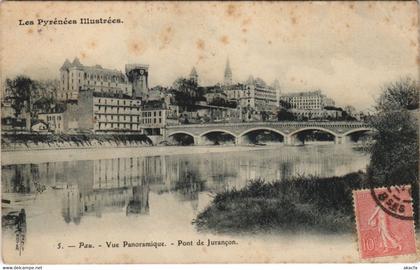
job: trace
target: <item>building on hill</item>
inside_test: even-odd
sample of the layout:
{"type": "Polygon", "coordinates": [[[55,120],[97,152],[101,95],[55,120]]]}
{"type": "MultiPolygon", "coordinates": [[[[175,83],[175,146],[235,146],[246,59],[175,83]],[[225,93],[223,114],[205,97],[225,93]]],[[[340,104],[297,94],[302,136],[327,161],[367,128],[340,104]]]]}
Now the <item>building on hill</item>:
{"type": "Polygon", "coordinates": [[[297,116],[302,118],[313,119],[336,119],[342,117],[342,109],[335,108],[335,102],[330,98],[324,95],[319,89],[315,91],[302,92],[294,93],[284,94],[280,96],[280,100],[286,102],[290,107],[290,111],[297,116]]]}
{"type": "Polygon", "coordinates": [[[95,92],[121,94],[132,96],[132,86],[125,75],[121,71],[114,69],[108,69],[104,68],[99,65],[91,66],[86,66],[81,63],[77,57],[71,63],[67,58],[60,69],[60,78],[57,99],[62,101],[73,100],[77,100],[79,95],[79,91],[89,89],[95,92]]]}
{"type": "Polygon", "coordinates": [[[258,111],[268,111],[278,107],[277,96],[276,89],[271,86],[268,86],[263,80],[259,78],[255,79],[251,76],[243,83],[233,84],[229,86],[225,86],[223,88],[228,100],[237,102],[242,108],[251,108],[258,111]]]}
{"type": "Polygon", "coordinates": [[[307,110],[320,110],[327,106],[334,106],[335,102],[331,99],[322,94],[320,90],[303,92],[284,94],[280,96],[280,99],[289,103],[292,109],[307,110]]]}
{"type": "Polygon", "coordinates": [[[254,108],[261,111],[266,110],[270,110],[274,107],[277,107],[277,102],[276,93],[275,89],[269,86],[261,79],[257,78],[253,83],[247,85],[247,89],[251,94],[247,94],[247,98],[245,100],[246,105],[250,104],[254,104],[254,108]]]}
{"type": "Polygon", "coordinates": [[[225,86],[224,88],[224,92],[229,100],[234,101],[238,101],[246,96],[246,85],[238,83],[239,84],[234,84],[229,86],[225,86]]]}

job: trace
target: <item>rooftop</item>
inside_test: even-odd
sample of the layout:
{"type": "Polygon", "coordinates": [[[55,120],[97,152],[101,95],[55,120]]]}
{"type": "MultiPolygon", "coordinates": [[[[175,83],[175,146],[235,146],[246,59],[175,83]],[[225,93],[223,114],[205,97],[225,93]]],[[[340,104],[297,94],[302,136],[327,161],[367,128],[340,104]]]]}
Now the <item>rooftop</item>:
{"type": "Polygon", "coordinates": [[[285,93],[280,96],[286,97],[290,97],[305,96],[310,96],[319,95],[324,96],[321,91],[322,90],[317,90],[313,91],[304,91],[293,93],[285,93]]]}
{"type": "Polygon", "coordinates": [[[100,65],[88,66],[83,65],[77,57],[73,60],[72,64],[67,58],[60,69],[61,70],[67,70],[71,68],[76,68],[84,70],[91,72],[102,73],[110,73],[114,75],[117,75],[124,76],[122,72],[116,69],[110,69],[104,68],[100,65]]]}
{"type": "Polygon", "coordinates": [[[166,105],[164,101],[158,100],[150,100],[152,101],[148,101],[143,104],[142,107],[145,110],[155,110],[166,109],[166,105]]]}

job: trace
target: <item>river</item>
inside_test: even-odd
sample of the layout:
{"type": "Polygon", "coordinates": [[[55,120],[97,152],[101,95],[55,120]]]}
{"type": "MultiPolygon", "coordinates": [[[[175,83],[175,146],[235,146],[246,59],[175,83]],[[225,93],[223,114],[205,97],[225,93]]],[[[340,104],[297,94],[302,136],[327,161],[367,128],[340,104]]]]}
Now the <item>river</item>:
{"type": "Polygon", "coordinates": [[[24,209],[26,217],[25,223],[18,228],[14,226],[3,226],[3,251],[6,261],[24,258],[26,263],[37,258],[37,262],[85,262],[96,261],[92,256],[99,254],[101,262],[114,262],[122,258],[131,262],[156,262],[187,261],[206,262],[207,256],[216,256],[218,262],[231,261],[254,261],[264,255],[268,260],[280,261],[291,258],[295,261],[333,261],[338,259],[357,260],[357,250],[354,235],[330,236],[326,243],[324,236],[310,234],[306,236],[274,235],[247,236],[215,235],[197,232],[191,221],[211,202],[213,193],[227,189],[244,187],[249,179],[263,178],[268,181],[302,175],[325,176],[339,176],[347,173],[365,169],[370,156],[347,145],[322,145],[262,147],[249,149],[231,147],[230,151],[214,151],[207,153],[194,153],[194,147],[185,147],[183,154],[136,155],[111,159],[72,160],[53,162],[45,162],[36,158],[32,163],[2,165],[2,198],[11,202],[2,205],[3,214],[24,209]],[[229,257],[223,249],[188,247],[187,242],[199,239],[228,239],[236,241],[242,247],[249,246],[251,250],[246,253],[236,246],[226,247],[231,249],[229,257]],[[316,257],[299,258],[299,252],[303,246],[311,253],[323,247],[329,249],[329,243],[334,243],[340,248],[316,257]],[[164,242],[165,247],[153,248],[121,248],[123,241],[144,242],[164,242]],[[93,249],[86,251],[79,248],[80,242],[93,244],[93,249]],[[117,243],[119,247],[114,249],[106,247],[109,242],[117,243]],[[285,246],[289,248],[279,255],[274,251],[285,246]],[[184,252],[188,249],[195,254],[193,258],[184,252]],[[157,253],[154,249],[164,249],[171,250],[157,253]],[[179,240],[186,242],[178,247],[179,240]],[[261,252],[251,252],[258,247],[261,252]],[[303,239],[318,239],[311,242],[303,239]]]}

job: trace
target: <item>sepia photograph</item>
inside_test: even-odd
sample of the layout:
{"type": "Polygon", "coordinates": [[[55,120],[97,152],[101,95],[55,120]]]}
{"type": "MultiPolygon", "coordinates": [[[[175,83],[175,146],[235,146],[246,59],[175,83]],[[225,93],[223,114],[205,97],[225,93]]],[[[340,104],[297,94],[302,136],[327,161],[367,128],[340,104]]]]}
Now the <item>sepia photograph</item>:
{"type": "Polygon", "coordinates": [[[51,264],[332,263],[415,263],[420,260],[419,175],[419,5],[417,1],[261,2],[151,2],[121,1],[75,2],[7,1],[0,3],[1,165],[1,251],[4,264],[51,264]]]}

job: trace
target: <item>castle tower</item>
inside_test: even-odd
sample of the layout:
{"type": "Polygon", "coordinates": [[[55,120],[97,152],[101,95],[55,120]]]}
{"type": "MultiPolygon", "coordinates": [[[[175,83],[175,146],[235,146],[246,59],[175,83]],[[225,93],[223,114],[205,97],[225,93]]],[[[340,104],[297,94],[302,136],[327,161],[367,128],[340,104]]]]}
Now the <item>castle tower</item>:
{"type": "Polygon", "coordinates": [[[69,85],[69,68],[73,66],[72,65],[71,63],[67,58],[64,63],[60,69],[60,76],[59,87],[57,95],[58,100],[66,100],[68,99],[69,85]]]}
{"type": "Polygon", "coordinates": [[[224,75],[224,84],[227,85],[232,85],[232,72],[230,66],[229,59],[228,57],[226,64],[224,75]]]}
{"type": "Polygon", "coordinates": [[[190,80],[196,85],[198,85],[198,75],[196,70],[195,67],[193,67],[190,74],[190,80]]]}
{"type": "Polygon", "coordinates": [[[130,83],[132,83],[133,87],[133,96],[134,98],[138,98],[140,97],[144,98],[147,96],[148,92],[148,70],[149,66],[148,65],[140,64],[127,64],[125,67],[126,74],[130,83]]]}

